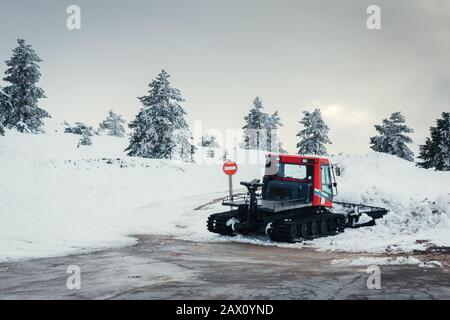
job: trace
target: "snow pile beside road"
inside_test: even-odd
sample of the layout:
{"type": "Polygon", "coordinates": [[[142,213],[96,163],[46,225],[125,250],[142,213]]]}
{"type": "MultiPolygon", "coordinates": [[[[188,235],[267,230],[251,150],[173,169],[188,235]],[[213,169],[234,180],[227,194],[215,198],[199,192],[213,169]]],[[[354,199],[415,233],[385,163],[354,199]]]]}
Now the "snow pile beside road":
{"type": "Polygon", "coordinates": [[[326,250],[362,251],[375,252],[389,252],[422,250],[431,245],[450,246],[450,172],[439,172],[418,168],[414,164],[386,154],[375,153],[364,156],[333,156],[332,161],[342,168],[342,175],[337,177],[339,190],[338,201],[343,201],[360,203],[387,208],[390,212],[373,227],[347,230],[338,236],[320,239],[308,242],[312,246],[326,250]]]}
{"type": "Polygon", "coordinates": [[[342,265],[359,266],[382,265],[418,265],[422,263],[420,260],[414,257],[409,256],[407,257],[362,257],[354,259],[340,259],[332,260],[331,263],[333,265],[342,265]]]}

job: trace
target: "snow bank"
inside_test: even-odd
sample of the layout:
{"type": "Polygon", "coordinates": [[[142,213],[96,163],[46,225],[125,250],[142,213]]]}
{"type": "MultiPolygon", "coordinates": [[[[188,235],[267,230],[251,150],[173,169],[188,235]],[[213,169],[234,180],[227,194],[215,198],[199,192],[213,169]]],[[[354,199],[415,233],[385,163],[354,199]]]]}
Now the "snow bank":
{"type": "MultiPolygon", "coordinates": [[[[30,135],[9,131],[0,140],[0,261],[51,256],[126,244],[134,240],[128,235],[143,233],[171,235],[188,240],[227,241],[231,239],[210,233],[205,229],[208,214],[225,209],[213,201],[227,195],[228,181],[221,169],[221,151],[217,151],[215,160],[193,164],[127,157],[123,151],[127,145],[127,139],[107,136],[93,136],[93,146],[76,147],[79,136],[63,133],[57,125],[42,135],[30,135]]],[[[450,246],[450,173],[419,169],[413,164],[391,156],[374,153],[366,156],[336,156],[331,159],[342,168],[342,176],[338,177],[339,193],[338,200],[364,203],[386,207],[392,211],[377,226],[347,231],[337,236],[291,245],[282,246],[297,248],[307,245],[323,250],[337,250],[379,252],[393,252],[423,249],[429,244],[450,246]]],[[[235,177],[235,189],[239,188],[238,182],[262,176],[264,164],[242,164],[244,158],[253,161],[262,154],[246,155],[238,149],[239,172],[235,177]]],[[[265,238],[251,238],[237,237],[232,240],[278,246],[265,238]]]]}
{"type": "Polygon", "coordinates": [[[385,154],[374,153],[364,156],[338,156],[332,157],[332,161],[342,168],[342,175],[337,177],[339,192],[338,201],[344,201],[360,203],[384,207],[391,211],[382,219],[377,221],[377,225],[373,227],[347,230],[338,236],[314,240],[307,243],[314,247],[327,250],[364,251],[373,252],[389,252],[421,250],[432,244],[450,246],[450,172],[437,172],[416,167],[413,163],[385,154]]]}
{"type": "Polygon", "coordinates": [[[356,259],[336,259],[331,261],[331,265],[346,265],[355,266],[386,265],[421,265],[422,263],[420,260],[414,257],[409,256],[407,257],[360,257],[356,259]]]}

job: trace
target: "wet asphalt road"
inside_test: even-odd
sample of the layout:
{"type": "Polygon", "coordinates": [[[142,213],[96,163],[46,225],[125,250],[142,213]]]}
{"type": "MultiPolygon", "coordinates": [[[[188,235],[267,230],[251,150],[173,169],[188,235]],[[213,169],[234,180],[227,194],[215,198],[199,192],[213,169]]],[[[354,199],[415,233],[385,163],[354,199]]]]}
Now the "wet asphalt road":
{"type": "Polygon", "coordinates": [[[292,249],[237,243],[212,243],[184,241],[160,236],[139,236],[136,245],[110,249],[84,254],[0,264],[0,299],[450,299],[450,270],[446,268],[420,268],[416,266],[381,266],[381,290],[368,289],[366,267],[350,266],[331,264],[332,259],[354,259],[362,255],[345,253],[320,252],[309,249],[292,249]],[[81,271],[81,289],[68,290],[65,283],[70,275],[66,272],[69,265],[78,265],[81,271]]]}

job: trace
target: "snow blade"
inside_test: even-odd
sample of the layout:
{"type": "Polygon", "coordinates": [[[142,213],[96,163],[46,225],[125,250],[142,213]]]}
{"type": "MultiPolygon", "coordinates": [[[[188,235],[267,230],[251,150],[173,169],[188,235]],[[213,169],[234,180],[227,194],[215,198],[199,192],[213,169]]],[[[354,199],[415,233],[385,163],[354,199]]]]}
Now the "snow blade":
{"type": "Polygon", "coordinates": [[[364,213],[373,219],[379,219],[381,218],[388,213],[388,210],[380,207],[377,207],[360,204],[333,201],[333,204],[336,205],[340,206],[348,210],[347,213],[350,213],[360,215],[364,213]]]}
{"type": "Polygon", "coordinates": [[[361,223],[350,226],[350,228],[357,229],[355,228],[367,227],[376,225],[376,224],[375,220],[371,220],[371,221],[365,223],[361,223]]]}

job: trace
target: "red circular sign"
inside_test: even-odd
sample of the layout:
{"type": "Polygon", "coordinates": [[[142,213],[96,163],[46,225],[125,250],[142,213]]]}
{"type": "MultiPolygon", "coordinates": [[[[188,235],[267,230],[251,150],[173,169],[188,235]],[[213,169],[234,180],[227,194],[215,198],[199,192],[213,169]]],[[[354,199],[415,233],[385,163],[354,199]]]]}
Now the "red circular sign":
{"type": "Polygon", "coordinates": [[[223,170],[225,174],[230,176],[235,174],[237,172],[238,168],[237,164],[233,161],[229,161],[231,160],[227,161],[223,164],[223,170]]]}

